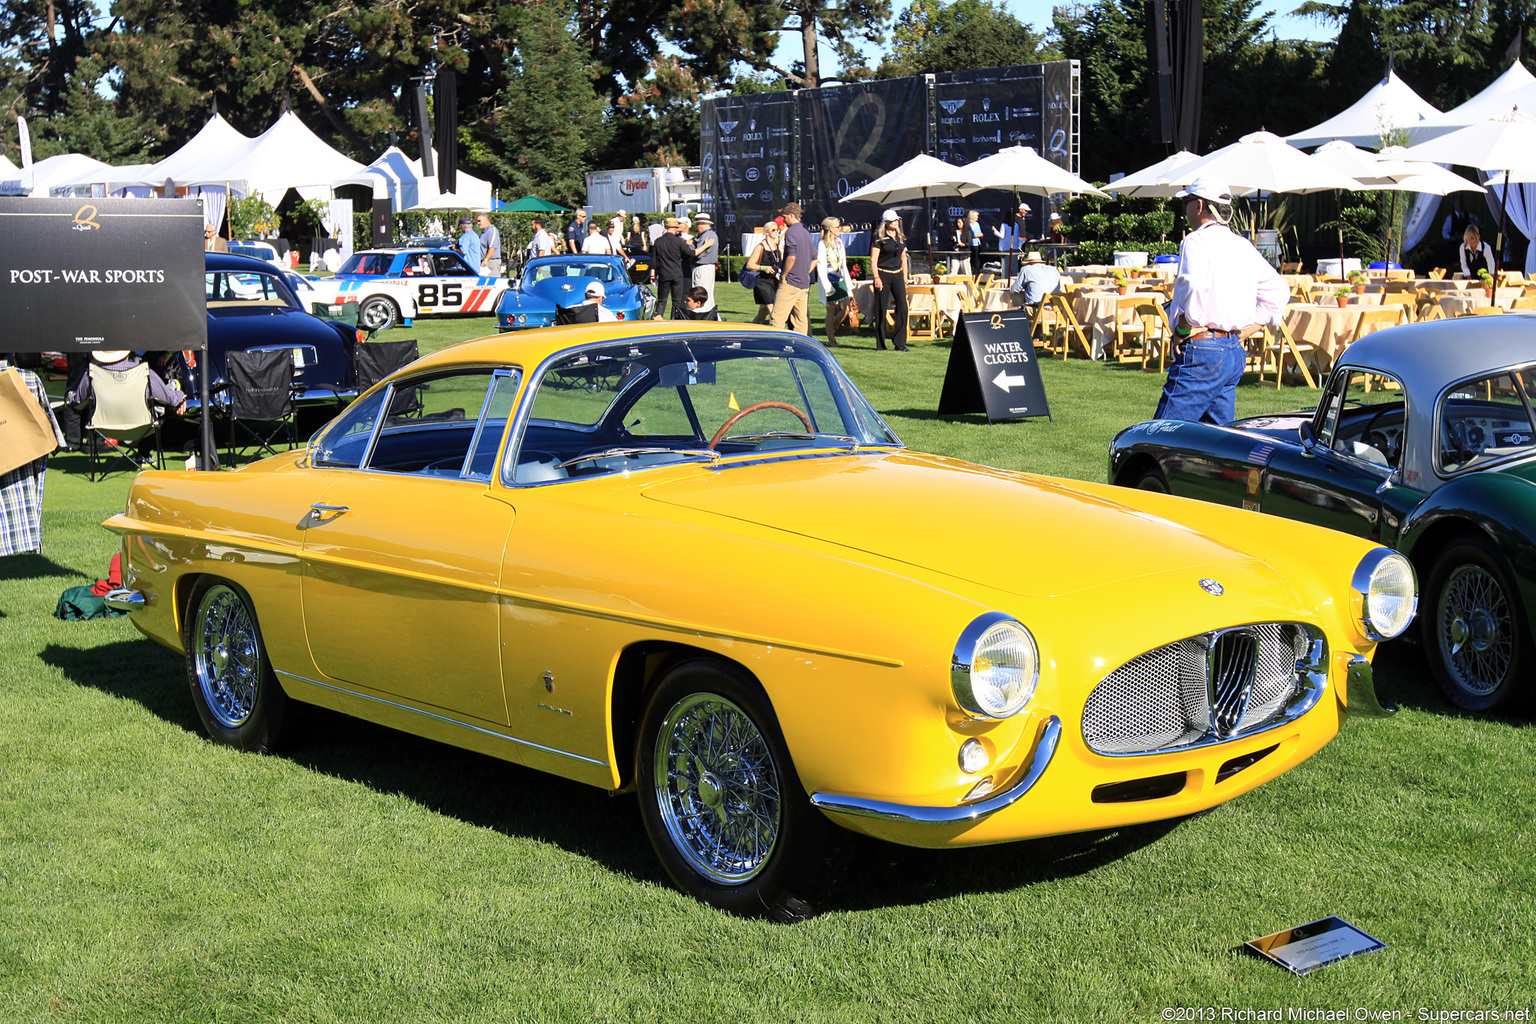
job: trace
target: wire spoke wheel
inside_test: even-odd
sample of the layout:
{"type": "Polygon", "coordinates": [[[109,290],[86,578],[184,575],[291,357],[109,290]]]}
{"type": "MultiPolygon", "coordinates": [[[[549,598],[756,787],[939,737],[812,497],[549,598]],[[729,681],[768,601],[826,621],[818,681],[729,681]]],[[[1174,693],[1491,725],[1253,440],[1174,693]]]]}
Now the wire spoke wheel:
{"type": "Polygon", "coordinates": [[[1439,642],[1443,662],[1457,686],[1478,697],[1489,697],[1505,682],[1515,658],[1515,624],[1513,609],[1499,581],[1479,564],[1465,564],[1450,573],[1442,590],[1438,608],[1439,642]]]}
{"type": "Polygon", "coordinates": [[[225,727],[236,728],[245,723],[255,709],[262,669],[259,640],[255,624],[244,601],[229,587],[215,586],[206,591],[198,607],[194,638],[193,662],[198,684],[213,716],[225,727]]]}
{"type": "Polygon", "coordinates": [[[750,716],[734,702],[716,694],[693,693],[672,705],[655,736],[653,785],[662,822],[674,846],[695,871],[721,885],[739,885],[759,875],[772,855],[782,827],[781,775],[768,742],[750,716]]]}

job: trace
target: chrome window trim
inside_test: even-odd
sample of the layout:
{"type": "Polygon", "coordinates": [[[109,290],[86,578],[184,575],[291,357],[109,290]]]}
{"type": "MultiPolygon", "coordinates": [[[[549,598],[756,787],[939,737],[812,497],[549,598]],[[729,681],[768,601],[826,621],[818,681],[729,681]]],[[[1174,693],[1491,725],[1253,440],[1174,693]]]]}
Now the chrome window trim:
{"type": "Polygon", "coordinates": [[[607,762],[525,740],[450,717],[314,679],[279,669],[274,673],[309,684],[329,689],[335,692],[371,701],[386,706],[413,713],[431,719],[463,728],[479,734],[509,742],[522,747],[574,760],[581,763],[604,768],[611,768],[607,762]]]}
{"type": "MultiPolygon", "coordinates": [[[[1211,638],[1210,647],[1214,648],[1216,638],[1227,633],[1244,631],[1266,624],[1295,625],[1305,630],[1311,638],[1306,657],[1297,661],[1298,685],[1290,700],[1277,712],[1277,717],[1254,728],[1226,735],[1218,735],[1214,729],[1189,742],[1145,751],[1112,752],[1097,749],[1083,735],[1084,745],[1092,755],[1110,758],[1150,757],[1202,749],[1256,736],[1287,726],[1307,713],[1316,705],[1327,688],[1329,662],[1327,641],[1320,629],[1307,623],[1278,621],[1273,623],[1261,622],[1242,624],[1168,641],[1173,643],[1202,636],[1211,638]]],[[[1163,644],[1125,659],[1090,688],[1089,697],[1113,673],[1136,659],[1168,645],[1163,644]]]]}
{"type": "Polygon", "coordinates": [[[1041,726],[1020,778],[1009,788],[972,803],[949,806],[910,805],[819,791],[811,795],[811,803],[820,810],[857,816],[939,826],[975,822],[1010,807],[1030,792],[1050,765],[1059,743],[1061,732],[1060,719],[1052,714],[1041,726]]]}
{"type": "Polygon", "coordinates": [[[820,344],[806,335],[793,335],[787,338],[771,333],[723,331],[699,335],[680,334],[659,329],[658,333],[618,340],[608,339],[590,342],[551,353],[529,373],[520,389],[516,413],[503,450],[497,480],[504,486],[517,489],[570,483],[569,479],[545,481],[519,482],[515,480],[516,453],[520,450],[540,384],[550,367],[556,362],[590,350],[626,345],[633,347],[652,342],[669,341],[685,346],[692,340],[726,343],[748,341],[775,341],[805,345],[805,357],[814,360],[824,355],[833,371],[833,380],[842,391],[842,399],[847,405],[846,413],[853,411],[848,389],[861,398],[875,420],[895,442],[890,447],[905,449],[900,439],[870,402],[853,384],[837,361],[811,347],[820,344]]]}

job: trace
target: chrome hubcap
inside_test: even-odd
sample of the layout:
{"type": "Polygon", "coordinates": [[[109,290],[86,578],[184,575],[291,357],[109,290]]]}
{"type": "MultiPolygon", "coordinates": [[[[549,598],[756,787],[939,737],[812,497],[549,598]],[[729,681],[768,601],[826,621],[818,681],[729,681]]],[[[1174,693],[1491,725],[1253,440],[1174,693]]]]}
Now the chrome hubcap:
{"type": "Polygon", "coordinates": [[[193,657],[197,682],[207,705],[217,721],[227,728],[237,728],[247,720],[254,709],[260,675],[259,646],[256,629],[243,600],[230,588],[216,585],[206,592],[197,610],[193,657]]]}
{"type": "Polygon", "coordinates": [[[765,738],[745,712],[726,698],[710,694],[692,694],[675,704],[662,723],[655,740],[654,788],[663,824],[674,846],[696,871],[721,884],[741,884],[755,877],[765,866],[776,843],[782,823],[780,802],[779,772],[765,738]]]}
{"type": "Polygon", "coordinates": [[[1458,687],[1475,696],[1489,696],[1504,682],[1512,665],[1514,654],[1514,623],[1509,602],[1496,578],[1480,566],[1468,564],[1457,568],[1447,580],[1440,601],[1440,642],[1442,658],[1452,679],[1458,687]]]}

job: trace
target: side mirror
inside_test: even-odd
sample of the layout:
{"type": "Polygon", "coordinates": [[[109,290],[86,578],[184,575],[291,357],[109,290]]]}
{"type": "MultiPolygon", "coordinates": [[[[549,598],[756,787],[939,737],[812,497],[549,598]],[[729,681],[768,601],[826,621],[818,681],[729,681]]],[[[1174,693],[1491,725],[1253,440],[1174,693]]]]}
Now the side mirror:
{"type": "Polygon", "coordinates": [[[1303,449],[1303,454],[1309,457],[1314,456],[1317,439],[1311,422],[1307,421],[1300,424],[1298,428],[1298,436],[1303,449]]]}

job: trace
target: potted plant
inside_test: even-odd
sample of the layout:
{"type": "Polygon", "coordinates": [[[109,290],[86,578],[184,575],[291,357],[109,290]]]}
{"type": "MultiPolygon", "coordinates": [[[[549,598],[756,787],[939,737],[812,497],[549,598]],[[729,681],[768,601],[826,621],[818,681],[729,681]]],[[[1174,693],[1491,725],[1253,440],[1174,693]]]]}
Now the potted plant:
{"type": "Polygon", "coordinates": [[[1353,291],[1352,287],[1346,285],[1342,285],[1336,289],[1334,293],[1337,303],[1340,308],[1346,307],[1349,302],[1349,298],[1353,291]]]}
{"type": "Polygon", "coordinates": [[[947,276],[948,272],[948,268],[946,264],[942,262],[937,262],[933,268],[933,273],[936,277],[947,276]]]}
{"type": "Polygon", "coordinates": [[[1112,273],[1118,295],[1124,296],[1128,294],[1129,288],[1128,279],[1126,274],[1122,270],[1116,269],[1112,273]]]}
{"type": "Polygon", "coordinates": [[[1355,294],[1364,294],[1366,282],[1366,278],[1363,272],[1358,270],[1352,270],[1347,275],[1347,279],[1355,294]]]}
{"type": "Polygon", "coordinates": [[[1478,279],[1481,283],[1484,291],[1488,298],[1492,300],[1494,293],[1494,278],[1486,267],[1478,270],[1477,275],[1478,279]]]}

